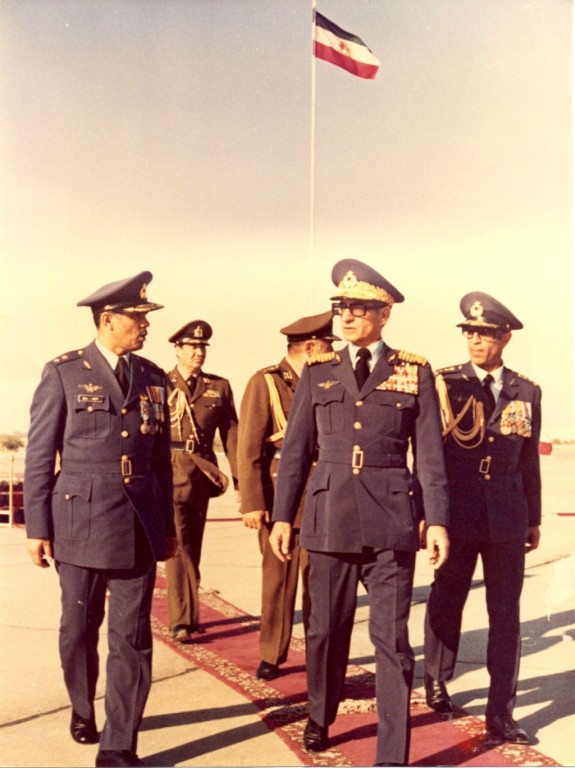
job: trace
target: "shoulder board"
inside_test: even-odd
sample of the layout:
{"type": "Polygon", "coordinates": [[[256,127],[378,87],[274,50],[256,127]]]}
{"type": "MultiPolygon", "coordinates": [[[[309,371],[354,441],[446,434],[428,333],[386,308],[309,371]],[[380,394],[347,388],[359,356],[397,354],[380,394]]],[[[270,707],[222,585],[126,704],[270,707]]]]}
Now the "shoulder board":
{"type": "Polygon", "coordinates": [[[201,374],[204,379],[204,380],[209,379],[213,381],[225,381],[225,379],[221,376],[215,374],[209,373],[203,373],[201,374]]]}
{"type": "Polygon", "coordinates": [[[413,363],[423,366],[427,365],[427,360],[423,357],[417,354],[413,353],[403,350],[395,350],[389,359],[389,362],[393,362],[397,359],[404,362],[413,363]]]}
{"type": "Polygon", "coordinates": [[[515,375],[520,379],[536,387],[540,386],[535,382],[524,375],[519,373],[514,372],[515,375]]]}
{"type": "Polygon", "coordinates": [[[461,364],[459,365],[450,366],[439,369],[435,372],[435,376],[440,375],[447,373],[451,373],[456,372],[461,370],[463,366],[461,364]]]}
{"type": "Polygon", "coordinates": [[[52,360],[52,364],[58,365],[75,360],[82,358],[84,352],[83,348],[79,350],[76,350],[62,354],[52,360]]]}
{"type": "Polygon", "coordinates": [[[142,363],[150,367],[163,376],[167,375],[165,371],[158,365],[152,361],[139,355],[134,355],[134,360],[142,363]]]}
{"type": "Polygon", "coordinates": [[[307,365],[311,366],[316,364],[329,362],[331,361],[340,362],[340,357],[336,352],[332,351],[333,352],[318,353],[310,357],[307,361],[307,365]]]}
{"type": "Polygon", "coordinates": [[[275,364],[267,367],[260,370],[261,373],[270,373],[279,372],[280,368],[279,364],[275,364]]]}

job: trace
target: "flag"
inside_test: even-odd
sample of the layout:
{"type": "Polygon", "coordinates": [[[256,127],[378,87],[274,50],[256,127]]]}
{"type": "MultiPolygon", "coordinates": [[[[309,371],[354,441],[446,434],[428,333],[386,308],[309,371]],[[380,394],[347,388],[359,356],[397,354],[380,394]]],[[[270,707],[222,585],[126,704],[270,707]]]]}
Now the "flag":
{"type": "Polygon", "coordinates": [[[313,52],[316,57],[336,65],[359,77],[370,79],[374,79],[381,63],[360,38],[342,29],[321,14],[316,11],[314,29],[314,47],[313,52]]]}

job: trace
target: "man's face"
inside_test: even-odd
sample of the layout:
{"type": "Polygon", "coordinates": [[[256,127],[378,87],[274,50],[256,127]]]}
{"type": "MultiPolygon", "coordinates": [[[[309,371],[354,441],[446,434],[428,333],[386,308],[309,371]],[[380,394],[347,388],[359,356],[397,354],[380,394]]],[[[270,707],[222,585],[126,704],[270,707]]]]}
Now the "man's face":
{"type": "Polygon", "coordinates": [[[367,346],[380,339],[382,330],[390,315],[391,307],[386,305],[382,306],[371,303],[353,300],[338,301],[338,312],[341,316],[342,333],[345,341],[354,343],[359,346],[367,346]]]}
{"type": "Polygon", "coordinates": [[[186,343],[175,347],[179,365],[191,374],[196,374],[201,368],[206,358],[207,351],[205,345],[196,343],[186,343]]]}
{"type": "Polygon", "coordinates": [[[467,340],[469,354],[471,362],[488,372],[497,369],[502,363],[502,351],[509,341],[511,337],[511,333],[492,330],[468,328],[463,328],[463,333],[467,340]]]}
{"type": "Polygon", "coordinates": [[[144,345],[147,335],[147,329],[150,324],[147,318],[147,313],[143,312],[110,312],[108,317],[105,322],[109,334],[110,346],[117,354],[123,354],[141,349],[144,345]]]}

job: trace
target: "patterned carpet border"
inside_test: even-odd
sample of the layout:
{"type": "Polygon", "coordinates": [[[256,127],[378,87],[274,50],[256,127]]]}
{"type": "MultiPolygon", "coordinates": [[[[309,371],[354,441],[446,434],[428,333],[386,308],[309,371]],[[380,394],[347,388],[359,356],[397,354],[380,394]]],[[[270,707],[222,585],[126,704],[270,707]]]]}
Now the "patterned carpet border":
{"type": "MultiPolygon", "coordinates": [[[[305,642],[299,638],[292,638],[289,661],[283,674],[271,682],[258,680],[253,671],[259,657],[258,642],[259,618],[247,614],[224,600],[215,592],[201,592],[202,622],[212,630],[196,636],[193,643],[185,645],[174,642],[167,620],[166,584],[164,575],[158,572],[152,612],[153,635],[196,666],[212,675],[252,702],[258,709],[263,722],[283,740],[305,766],[349,766],[371,764],[372,756],[366,760],[366,748],[375,752],[376,728],[375,675],[352,663],[348,667],[344,700],[340,703],[337,720],[330,729],[331,748],[321,753],[308,753],[302,746],[304,728],[308,713],[305,682],[305,642]],[[242,664],[242,655],[238,651],[240,638],[253,647],[242,664]]],[[[452,716],[442,716],[429,710],[421,693],[415,689],[411,699],[412,739],[410,765],[419,766],[458,765],[493,766],[558,766],[557,762],[526,746],[495,742],[487,737],[483,720],[459,710],[452,716]],[[428,752],[435,746],[439,747],[432,755],[428,752]]]]}

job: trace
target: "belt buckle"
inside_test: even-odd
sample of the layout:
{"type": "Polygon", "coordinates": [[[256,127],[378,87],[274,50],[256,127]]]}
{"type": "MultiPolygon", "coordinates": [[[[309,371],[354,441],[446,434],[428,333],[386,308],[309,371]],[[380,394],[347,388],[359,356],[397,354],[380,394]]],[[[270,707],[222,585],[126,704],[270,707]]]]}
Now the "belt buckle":
{"type": "Polygon", "coordinates": [[[358,470],[362,469],[364,460],[364,453],[362,449],[357,446],[354,446],[352,454],[352,469],[356,469],[358,470]]]}
{"type": "Polygon", "coordinates": [[[121,458],[121,473],[123,477],[132,477],[132,461],[128,458],[121,458]]]}
{"type": "Polygon", "coordinates": [[[196,445],[195,439],[194,438],[190,438],[185,441],[185,449],[184,449],[186,452],[193,453],[195,449],[196,445]]]}
{"type": "Polygon", "coordinates": [[[481,460],[479,468],[479,473],[482,474],[486,474],[489,472],[491,460],[492,456],[489,456],[481,460]]]}

